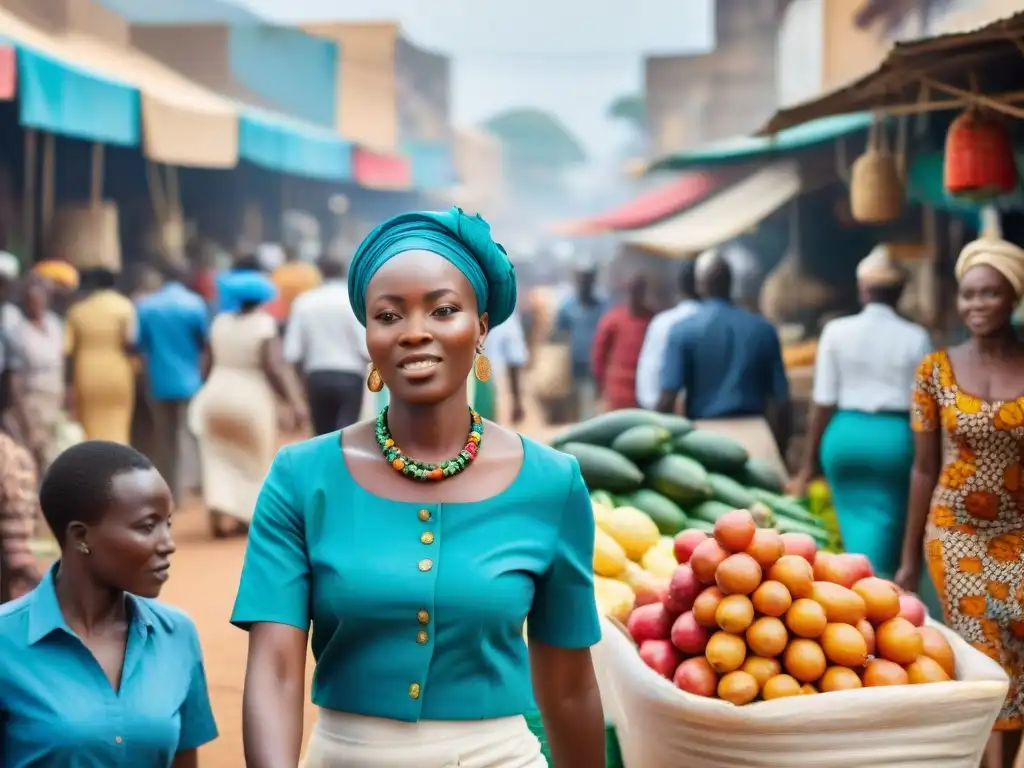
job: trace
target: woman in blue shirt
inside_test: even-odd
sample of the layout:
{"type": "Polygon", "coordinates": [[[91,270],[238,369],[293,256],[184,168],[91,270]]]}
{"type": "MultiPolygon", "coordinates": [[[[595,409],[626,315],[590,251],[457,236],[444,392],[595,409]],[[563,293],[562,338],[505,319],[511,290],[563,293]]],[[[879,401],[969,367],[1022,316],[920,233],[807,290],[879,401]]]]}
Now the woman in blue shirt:
{"type": "Polygon", "coordinates": [[[91,441],[69,448],[53,461],[40,488],[40,505],[61,549],[61,557],[32,592],[0,607],[0,658],[12,662],[0,664],[0,764],[7,768],[197,768],[197,748],[217,737],[195,625],[184,613],[154,600],[167,578],[175,546],[170,533],[172,503],[169,487],[147,458],[130,447],[111,442],[91,441]]]}
{"type": "Polygon", "coordinates": [[[595,522],[576,460],[480,418],[467,404],[467,378],[471,369],[486,379],[488,364],[480,353],[488,328],[506,321],[515,307],[515,273],[485,221],[454,208],[447,212],[400,214],[376,228],[357,250],[349,271],[350,304],[364,326],[372,365],[367,387],[390,390],[390,404],[376,419],[282,449],[273,463],[256,506],[233,622],[250,632],[244,703],[245,754],[248,768],[294,768],[300,756],[306,655],[310,625],[316,668],[312,695],[321,712],[305,757],[308,768],[342,765],[501,768],[539,768],[546,764],[522,714],[539,704],[557,768],[604,767],[603,717],[589,649],[601,637],[591,575],[595,522]],[[523,637],[524,620],[528,627],[529,651],[523,637]]]}

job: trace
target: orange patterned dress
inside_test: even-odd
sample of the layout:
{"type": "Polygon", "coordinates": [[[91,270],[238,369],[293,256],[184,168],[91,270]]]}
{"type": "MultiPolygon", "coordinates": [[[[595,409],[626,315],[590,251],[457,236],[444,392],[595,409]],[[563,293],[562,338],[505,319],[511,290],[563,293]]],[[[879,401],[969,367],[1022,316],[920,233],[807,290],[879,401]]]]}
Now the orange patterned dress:
{"type": "Polygon", "coordinates": [[[1009,401],[986,401],[962,391],[957,385],[947,353],[943,350],[928,355],[918,368],[911,417],[914,431],[942,431],[942,466],[940,478],[932,498],[925,538],[925,561],[944,607],[946,623],[968,642],[1003,666],[1011,680],[1008,695],[995,726],[997,730],[1020,729],[1024,712],[1024,474],[1020,449],[1024,440],[1024,397],[1009,401]]]}

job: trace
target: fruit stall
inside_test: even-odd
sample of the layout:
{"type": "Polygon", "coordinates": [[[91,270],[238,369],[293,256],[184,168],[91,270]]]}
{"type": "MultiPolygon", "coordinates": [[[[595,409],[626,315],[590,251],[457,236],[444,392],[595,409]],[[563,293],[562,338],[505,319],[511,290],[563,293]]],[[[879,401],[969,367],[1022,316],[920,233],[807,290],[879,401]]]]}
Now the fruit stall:
{"type": "Polygon", "coordinates": [[[728,437],[697,429],[682,417],[643,411],[616,411],[570,427],[551,439],[552,446],[576,457],[591,494],[595,524],[594,578],[596,598],[606,631],[594,653],[605,709],[615,728],[612,760],[629,768],[664,768],[669,765],[733,766],[836,765],[903,765],[928,754],[931,766],[976,767],[1009,683],[999,666],[929,619],[923,602],[873,574],[867,557],[843,552],[826,498],[807,504],[783,495],[783,479],[728,437]],[[891,728],[896,746],[862,731],[891,728]],[[826,747],[845,757],[825,757],[826,747]]]}

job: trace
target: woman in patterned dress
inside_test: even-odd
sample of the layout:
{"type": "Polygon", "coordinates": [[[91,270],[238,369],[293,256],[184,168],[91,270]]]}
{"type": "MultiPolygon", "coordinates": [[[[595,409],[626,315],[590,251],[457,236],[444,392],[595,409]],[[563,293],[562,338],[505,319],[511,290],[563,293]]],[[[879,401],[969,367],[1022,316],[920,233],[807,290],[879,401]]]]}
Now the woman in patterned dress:
{"type": "Polygon", "coordinates": [[[902,565],[896,581],[907,590],[917,586],[923,559],[941,598],[946,624],[976,648],[1001,664],[1010,678],[1009,690],[987,750],[987,768],[1012,767],[1019,744],[1024,712],[1024,471],[1021,448],[1024,443],[1024,346],[1011,325],[1012,312],[1024,292],[1024,249],[995,238],[983,238],[965,246],[956,265],[959,313],[972,337],[964,344],[929,354],[918,368],[910,420],[915,433],[915,457],[902,565]]]}

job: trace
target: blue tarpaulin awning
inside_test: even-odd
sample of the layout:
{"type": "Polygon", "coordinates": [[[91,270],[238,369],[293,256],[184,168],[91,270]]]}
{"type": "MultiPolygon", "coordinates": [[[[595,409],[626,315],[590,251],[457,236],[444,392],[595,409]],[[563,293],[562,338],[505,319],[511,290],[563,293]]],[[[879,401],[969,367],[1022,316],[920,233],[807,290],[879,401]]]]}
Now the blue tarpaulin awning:
{"type": "Polygon", "coordinates": [[[402,150],[410,159],[412,171],[412,184],[414,188],[426,190],[450,187],[456,183],[456,175],[452,148],[449,143],[438,142],[410,141],[403,143],[402,150]]]}
{"type": "Polygon", "coordinates": [[[239,154],[241,158],[272,171],[313,178],[346,182],[352,178],[352,144],[332,130],[257,108],[240,105],[239,134],[239,154]]]}

